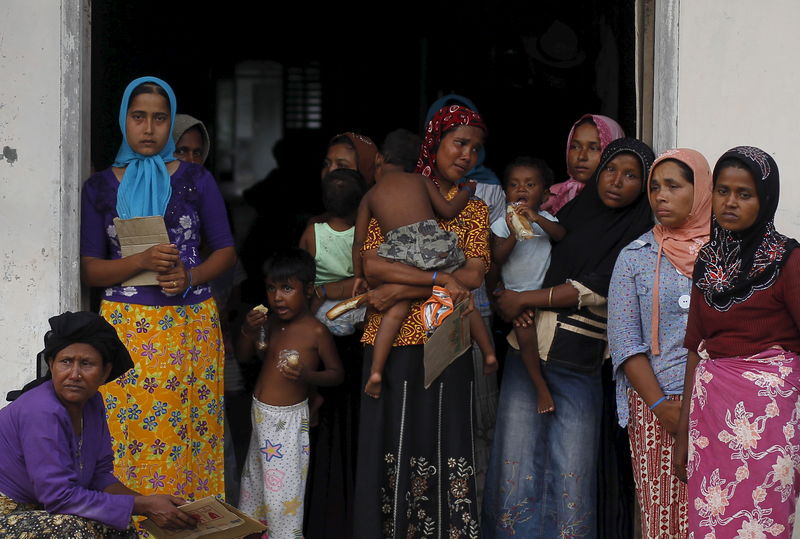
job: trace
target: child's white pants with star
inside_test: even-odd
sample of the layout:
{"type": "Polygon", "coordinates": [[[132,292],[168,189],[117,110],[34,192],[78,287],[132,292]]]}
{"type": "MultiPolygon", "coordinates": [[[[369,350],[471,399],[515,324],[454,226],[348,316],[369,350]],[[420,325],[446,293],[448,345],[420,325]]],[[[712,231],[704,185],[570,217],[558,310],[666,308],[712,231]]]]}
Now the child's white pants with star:
{"type": "Polygon", "coordinates": [[[291,406],[274,406],[265,404],[254,398],[251,412],[252,432],[251,439],[241,481],[239,509],[268,526],[266,537],[270,539],[302,539],[303,505],[310,450],[309,443],[309,413],[307,400],[291,406]]]}

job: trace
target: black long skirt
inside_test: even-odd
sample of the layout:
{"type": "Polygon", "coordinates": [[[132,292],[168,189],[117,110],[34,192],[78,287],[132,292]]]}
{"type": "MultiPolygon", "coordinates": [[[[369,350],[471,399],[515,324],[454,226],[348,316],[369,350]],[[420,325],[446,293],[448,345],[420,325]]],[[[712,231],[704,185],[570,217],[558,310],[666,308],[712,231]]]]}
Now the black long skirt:
{"type": "Polygon", "coordinates": [[[359,341],[359,334],[333,338],[345,371],[345,380],[340,386],[319,388],[319,392],[324,401],[319,411],[319,426],[310,430],[311,452],[308,475],[305,512],[305,539],[348,539],[352,537],[353,504],[360,398],[364,386],[361,380],[363,347],[359,341]]]}
{"type": "MultiPolygon", "coordinates": [[[[355,499],[354,538],[372,539],[382,537],[456,537],[478,538],[479,531],[474,462],[473,431],[473,387],[474,377],[471,350],[457,358],[433,383],[428,389],[424,389],[423,346],[394,347],[384,370],[382,393],[378,400],[362,395],[355,499]]],[[[368,377],[373,348],[367,345],[365,352],[364,381],[368,377]]]]}

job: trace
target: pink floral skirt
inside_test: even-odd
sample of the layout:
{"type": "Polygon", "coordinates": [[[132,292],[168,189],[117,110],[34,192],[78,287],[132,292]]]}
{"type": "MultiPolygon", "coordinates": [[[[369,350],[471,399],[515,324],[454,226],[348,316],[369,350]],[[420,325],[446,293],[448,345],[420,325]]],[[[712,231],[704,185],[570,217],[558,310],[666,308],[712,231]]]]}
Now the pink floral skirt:
{"type": "Polygon", "coordinates": [[[790,537],[793,528],[795,507],[800,485],[800,361],[796,354],[779,349],[771,349],[753,356],[701,360],[696,369],[690,409],[688,467],[689,537],[695,539],[790,537]]]}

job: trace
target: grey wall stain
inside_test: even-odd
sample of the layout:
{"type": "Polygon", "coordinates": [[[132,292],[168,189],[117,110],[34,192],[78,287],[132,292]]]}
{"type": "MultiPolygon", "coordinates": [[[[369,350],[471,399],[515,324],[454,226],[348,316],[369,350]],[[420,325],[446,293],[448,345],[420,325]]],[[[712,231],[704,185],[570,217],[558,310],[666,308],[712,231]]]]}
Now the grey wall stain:
{"type": "Polygon", "coordinates": [[[9,163],[13,164],[18,158],[17,150],[9,147],[4,145],[2,155],[9,163]]]}

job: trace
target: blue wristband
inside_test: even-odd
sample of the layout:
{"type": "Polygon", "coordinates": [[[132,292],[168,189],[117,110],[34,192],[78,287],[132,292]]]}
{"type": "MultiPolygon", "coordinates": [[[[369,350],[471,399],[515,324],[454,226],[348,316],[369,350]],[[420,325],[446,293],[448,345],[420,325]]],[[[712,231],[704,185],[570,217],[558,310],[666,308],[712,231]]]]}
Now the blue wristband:
{"type": "Polygon", "coordinates": [[[436,286],[436,280],[438,275],[438,271],[434,271],[432,279],[432,285],[436,286]]]}
{"type": "Polygon", "coordinates": [[[652,412],[659,404],[668,399],[668,397],[667,396],[663,396],[659,399],[649,407],[652,412]]]}
{"type": "Polygon", "coordinates": [[[182,296],[182,298],[186,298],[192,288],[193,284],[193,277],[191,269],[191,267],[187,272],[189,276],[189,284],[182,296]]]}

